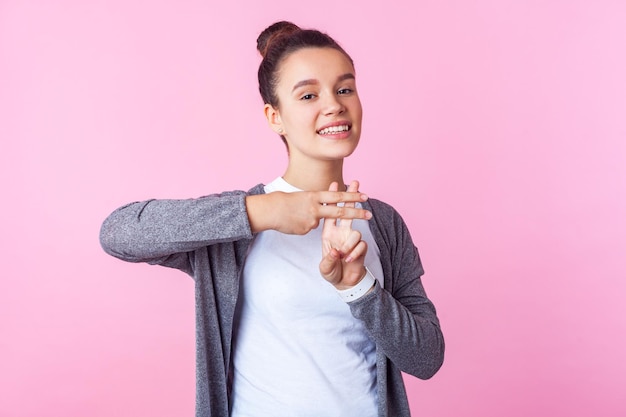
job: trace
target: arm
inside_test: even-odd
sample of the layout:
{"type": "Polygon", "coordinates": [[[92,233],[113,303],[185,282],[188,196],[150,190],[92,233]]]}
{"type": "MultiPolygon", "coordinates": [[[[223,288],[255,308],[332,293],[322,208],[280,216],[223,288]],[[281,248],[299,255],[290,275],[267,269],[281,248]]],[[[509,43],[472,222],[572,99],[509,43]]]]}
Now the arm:
{"type": "Polygon", "coordinates": [[[153,200],[131,203],[116,210],[103,223],[100,234],[101,245],[107,253],[126,261],[165,264],[190,272],[185,265],[186,253],[218,243],[240,240],[260,231],[274,229],[284,233],[305,234],[317,225],[322,217],[347,218],[370,218],[372,213],[362,209],[337,207],[331,204],[342,201],[365,201],[368,197],[360,193],[334,192],[263,193],[261,186],[257,186],[250,194],[240,191],[215,194],[197,199],[179,200],[153,200]]]}
{"type": "Polygon", "coordinates": [[[100,241],[104,250],[111,255],[126,261],[135,262],[163,263],[170,255],[189,252],[199,248],[217,243],[252,237],[245,204],[246,193],[241,191],[216,194],[196,199],[180,200],[153,200],[131,203],[116,210],[104,221],[100,233],[100,241]]]}
{"type": "Polygon", "coordinates": [[[423,272],[419,256],[404,222],[396,211],[386,205],[381,207],[382,212],[373,210],[376,219],[381,219],[388,225],[382,230],[373,229],[378,242],[384,241],[384,245],[380,244],[382,265],[386,275],[385,288],[376,285],[371,292],[349,305],[354,316],[362,320],[381,351],[402,371],[423,379],[428,379],[436,373],[443,363],[445,345],[434,305],[427,297],[420,278],[423,272]]]}

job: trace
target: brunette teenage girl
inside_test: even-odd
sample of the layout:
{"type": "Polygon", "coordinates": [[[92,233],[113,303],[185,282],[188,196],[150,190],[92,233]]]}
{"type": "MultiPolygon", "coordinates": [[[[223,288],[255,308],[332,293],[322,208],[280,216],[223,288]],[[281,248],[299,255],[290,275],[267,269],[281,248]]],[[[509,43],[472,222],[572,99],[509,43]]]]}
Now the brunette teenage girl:
{"type": "Polygon", "coordinates": [[[152,200],[128,204],[112,213],[101,227],[101,243],[106,252],[125,261],[151,263],[179,269],[194,277],[196,298],[197,376],[196,416],[269,417],[339,417],[410,416],[409,407],[401,372],[427,379],[434,375],[443,363],[444,342],[435,309],[421,285],[422,264],[404,221],[391,206],[360,193],[357,180],[344,186],[343,161],[358,147],[362,114],[352,59],[330,36],[315,30],[304,30],[286,21],[269,26],[258,38],[257,47],[263,57],[258,73],[259,85],[269,126],[281,137],[287,147],[288,163],[283,175],[265,185],[260,184],[247,191],[230,191],[189,200],[152,200]]]}

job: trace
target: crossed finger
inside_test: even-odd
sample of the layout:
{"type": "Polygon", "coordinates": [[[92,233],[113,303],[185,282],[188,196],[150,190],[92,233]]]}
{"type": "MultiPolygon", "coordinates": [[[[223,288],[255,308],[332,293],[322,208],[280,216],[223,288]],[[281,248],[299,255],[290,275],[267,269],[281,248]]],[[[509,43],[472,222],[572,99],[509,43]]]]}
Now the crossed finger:
{"type": "MultiPolygon", "coordinates": [[[[365,219],[367,220],[371,218],[371,213],[367,210],[355,207],[355,202],[359,202],[366,201],[368,197],[364,194],[358,192],[359,182],[353,181],[346,192],[337,192],[338,184],[334,181],[329,187],[329,191],[323,193],[322,198],[323,202],[320,202],[321,206],[319,209],[319,217],[327,219],[340,219],[344,221],[340,222],[350,229],[352,223],[351,219],[365,219]],[[344,203],[341,207],[336,203],[344,203]]],[[[340,223],[335,221],[331,223],[334,225],[340,223]]]]}
{"type": "MultiPolygon", "coordinates": [[[[339,219],[339,223],[340,227],[345,228],[351,229],[353,220],[354,219],[351,218],[347,219],[339,219]]],[[[348,187],[346,192],[358,192],[359,182],[357,181],[352,181],[348,187]]],[[[355,208],[355,202],[346,202],[344,205],[345,208],[355,208]]]]}

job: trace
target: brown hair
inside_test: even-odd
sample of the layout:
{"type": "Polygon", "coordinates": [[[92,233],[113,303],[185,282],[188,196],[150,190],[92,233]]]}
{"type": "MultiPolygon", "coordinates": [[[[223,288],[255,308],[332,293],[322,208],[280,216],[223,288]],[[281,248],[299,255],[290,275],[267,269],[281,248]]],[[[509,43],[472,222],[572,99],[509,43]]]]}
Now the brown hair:
{"type": "Polygon", "coordinates": [[[278,83],[278,72],[280,64],[290,54],[300,49],[312,47],[326,47],[335,49],[343,53],[354,66],[352,59],[338,43],[328,35],[317,30],[301,29],[293,23],[285,21],[279,21],[267,27],[257,38],[257,48],[263,58],[258,71],[259,90],[264,103],[277,107],[279,103],[275,90],[278,83]]]}

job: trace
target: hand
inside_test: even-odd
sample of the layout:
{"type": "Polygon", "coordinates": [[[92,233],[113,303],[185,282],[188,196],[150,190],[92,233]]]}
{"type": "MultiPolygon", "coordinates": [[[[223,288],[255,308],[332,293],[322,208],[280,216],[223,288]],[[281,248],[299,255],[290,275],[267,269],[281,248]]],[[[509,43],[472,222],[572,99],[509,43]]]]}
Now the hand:
{"type": "MultiPolygon", "coordinates": [[[[364,259],[367,251],[367,243],[361,239],[361,232],[352,229],[352,219],[343,219],[325,218],[322,233],[322,259],[319,266],[320,272],[324,278],[340,290],[355,286],[365,275],[364,259]]],[[[357,192],[359,185],[358,181],[353,181],[348,188],[347,192],[357,192]]],[[[347,202],[343,207],[348,209],[356,207],[354,202],[347,202]]],[[[337,191],[338,184],[333,182],[328,191],[337,191]]]]}
{"type": "Polygon", "coordinates": [[[277,192],[246,197],[246,206],[251,228],[254,233],[272,229],[283,233],[303,235],[318,227],[321,218],[330,219],[371,219],[371,212],[364,209],[355,208],[354,202],[367,201],[367,196],[356,189],[340,193],[335,182],[335,186],[328,191],[307,191],[287,193],[277,192]],[[336,206],[341,202],[346,203],[344,207],[336,206]]]}

